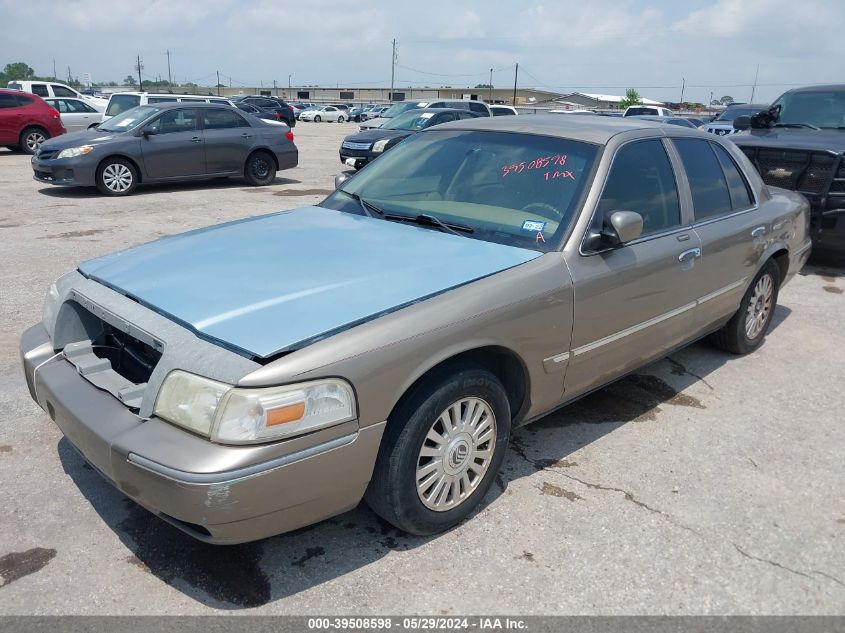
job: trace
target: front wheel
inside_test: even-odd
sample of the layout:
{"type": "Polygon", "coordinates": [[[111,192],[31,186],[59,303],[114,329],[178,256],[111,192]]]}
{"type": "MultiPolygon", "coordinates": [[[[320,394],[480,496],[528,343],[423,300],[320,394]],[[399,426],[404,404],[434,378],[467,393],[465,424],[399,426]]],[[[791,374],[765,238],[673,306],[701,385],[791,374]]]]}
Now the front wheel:
{"type": "Polygon", "coordinates": [[[264,186],[269,185],[275,180],[276,172],[276,168],[273,158],[265,152],[259,151],[250,155],[246,162],[244,173],[246,179],[249,184],[255,186],[264,186]]]}
{"type": "Polygon", "coordinates": [[[137,172],[135,168],[129,161],[119,158],[111,158],[103,162],[98,169],[96,175],[96,184],[101,193],[108,196],[123,196],[131,194],[137,186],[138,178],[137,172]]]}
{"type": "Polygon", "coordinates": [[[735,354],[746,354],[755,350],[761,345],[770,326],[773,313],[777,304],[780,276],[779,268],[773,260],[768,260],[754,278],[744,296],[737,311],[726,325],[712,335],[711,340],[717,347],[735,354]]]}
{"type": "Polygon", "coordinates": [[[400,529],[416,535],[434,534],[450,528],[466,518],[482,500],[499,470],[507,448],[511,424],[510,406],[502,384],[492,373],[480,367],[469,365],[423,380],[389,418],[371,481],[365,496],[368,505],[383,518],[400,529]]]}
{"type": "Polygon", "coordinates": [[[321,117],[318,115],[317,114],[314,118],[314,122],[319,122],[321,121],[321,117]]]}
{"type": "Polygon", "coordinates": [[[342,115],[338,117],[337,122],[339,123],[343,123],[345,120],[343,116],[342,115]]]}

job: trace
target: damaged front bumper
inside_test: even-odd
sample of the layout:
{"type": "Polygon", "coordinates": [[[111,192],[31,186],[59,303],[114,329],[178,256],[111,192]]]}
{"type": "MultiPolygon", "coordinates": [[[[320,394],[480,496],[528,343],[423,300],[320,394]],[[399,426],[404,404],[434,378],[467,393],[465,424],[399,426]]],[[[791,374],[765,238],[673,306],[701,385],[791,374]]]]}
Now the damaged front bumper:
{"type": "Polygon", "coordinates": [[[50,416],[70,442],[92,466],[124,494],[163,519],[204,542],[227,544],[251,541],[302,527],[351,509],[359,503],[369,481],[384,426],[383,422],[360,429],[356,420],[314,433],[266,445],[222,446],[156,418],[142,418],[115,397],[91,384],[63,354],[56,354],[46,330],[40,323],[23,333],[20,349],[24,371],[31,396],[50,416]]]}

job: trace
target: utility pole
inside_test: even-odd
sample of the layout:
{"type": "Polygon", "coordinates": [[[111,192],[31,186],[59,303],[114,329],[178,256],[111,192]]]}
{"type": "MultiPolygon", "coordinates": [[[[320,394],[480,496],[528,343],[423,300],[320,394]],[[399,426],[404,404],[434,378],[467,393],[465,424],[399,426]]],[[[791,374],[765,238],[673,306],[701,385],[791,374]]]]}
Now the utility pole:
{"type": "Polygon", "coordinates": [[[513,93],[513,105],[515,108],[516,104],[517,92],[518,68],[518,63],[517,61],[515,68],[514,88],[513,93]]]}
{"type": "Polygon", "coordinates": [[[54,80],[57,80],[56,67],[56,62],[54,58],[53,61],[53,76],[54,80]]]}
{"type": "Polygon", "coordinates": [[[72,75],[70,66],[69,65],[67,70],[68,74],[68,84],[72,83],[72,75]]]}
{"type": "Polygon", "coordinates": [[[492,104],[492,82],[493,70],[491,67],[490,71],[489,90],[488,102],[492,104]]]}
{"type": "Polygon", "coordinates": [[[391,84],[390,88],[389,99],[391,102],[394,101],[394,95],[393,97],[394,89],[395,68],[396,54],[396,42],[395,37],[392,41],[392,52],[391,75],[391,84]]]}
{"type": "Polygon", "coordinates": [[[291,89],[291,79],[292,75],[290,73],[288,76],[288,89],[289,93],[291,89]]]}
{"type": "Polygon", "coordinates": [[[216,71],[217,77],[217,91],[218,97],[220,94],[220,81],[219,70],[216,71]]]}
{"type": "Polygon", "coordinates": [[[759,62],[756,67],[755,74],[754,85],[753,85],[751,94],[750,103],[753,103],[758,79],[759,67],[759,62]]]}
{"type": "Polygon", "coordinates": [[[139,91],[143,92],[143,87],[141,70],[144,69],[140,59],[140,55],[138,55],[136,59],[137,59],[135,67],[138,73],[139,85],[139,91]]]}
{"type": "Polygon", "coordinates": [[[277,83],[275,79],[273,81],[273,86],[276,98],[278,95],[277,83]]]}
{"type": "Polygon", "coordinates": [[[167,57],[168,71],[168,83],[172,85],[171,67],[170,64],[170,54],[168,49],[166,52],[167,57]]]}
{"type": "Polygon", "coordinates": [[[713,91],[711,91],[710,94],[710,98],[708,104],[708,109],[711,105],[712,107],[713,97],[713,91]]]}
{"type": "Polygon", "coordinates": [[[679,104],[681,107],[682,110],[683,108],[683,102],[685,86],[685,78],[682,78],[682,84],[681,95],[679,104]]]}

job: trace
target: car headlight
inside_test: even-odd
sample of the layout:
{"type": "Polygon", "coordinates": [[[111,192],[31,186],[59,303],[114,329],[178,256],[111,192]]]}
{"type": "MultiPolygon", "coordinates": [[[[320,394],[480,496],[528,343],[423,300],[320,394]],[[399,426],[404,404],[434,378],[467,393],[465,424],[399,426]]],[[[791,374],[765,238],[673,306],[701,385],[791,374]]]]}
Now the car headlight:
{"type": "Polygon", "coordinates": [[[328,379],[268,388],[238,388],[176,369],[168,375],[159,391],[154,410],[155,415],[173,423],[208,437],[213,441],[225,444],[248,444],[265,442],[298,435],[349,421],[356,417],[355,397],[351,385],[341,379],[328,379]]]}
{"type": "Polygon", "coordinates": [[[42,309],[42,322],[51,339],[53,338],[55,323],[58,311],[61,304],[61,298],[55,281],[50,286],[45,297],[42,309]]]}
{"type": "Polygon", "coordinates": [[[87,154],[93,151],[93,147],[89,145],[79,146],[81,147],[68,148],[61,151],[60,152],[57,157],[58,159],[65,158],[69,158],[76,157],[87,154]]]}
{"type": "Polygon", "coordinates": [[[379,153],[384,151],[386,147],[390,140],[391,139],[384,139],[375,142],[371,150],[375,153],[379,153]]]}

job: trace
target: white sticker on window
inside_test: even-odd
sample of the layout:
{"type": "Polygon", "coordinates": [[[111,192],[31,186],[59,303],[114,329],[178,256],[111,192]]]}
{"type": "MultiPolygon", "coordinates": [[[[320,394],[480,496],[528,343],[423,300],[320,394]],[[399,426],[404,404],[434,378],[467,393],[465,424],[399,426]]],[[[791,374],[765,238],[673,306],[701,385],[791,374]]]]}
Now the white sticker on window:
{"type": "Polygon", "coordinates": [[[433,115],[434,117],[434,113],[422,113],[419,118],[423,119],[427,119],[432,117],[433,115]]]}
{"type": "Polygon", "coordinates": [[[536,232],[542,232],[546,226],[546,222],[540,221],[529,220],[525,220],[522,224],[522,230],[536,232]]]}

